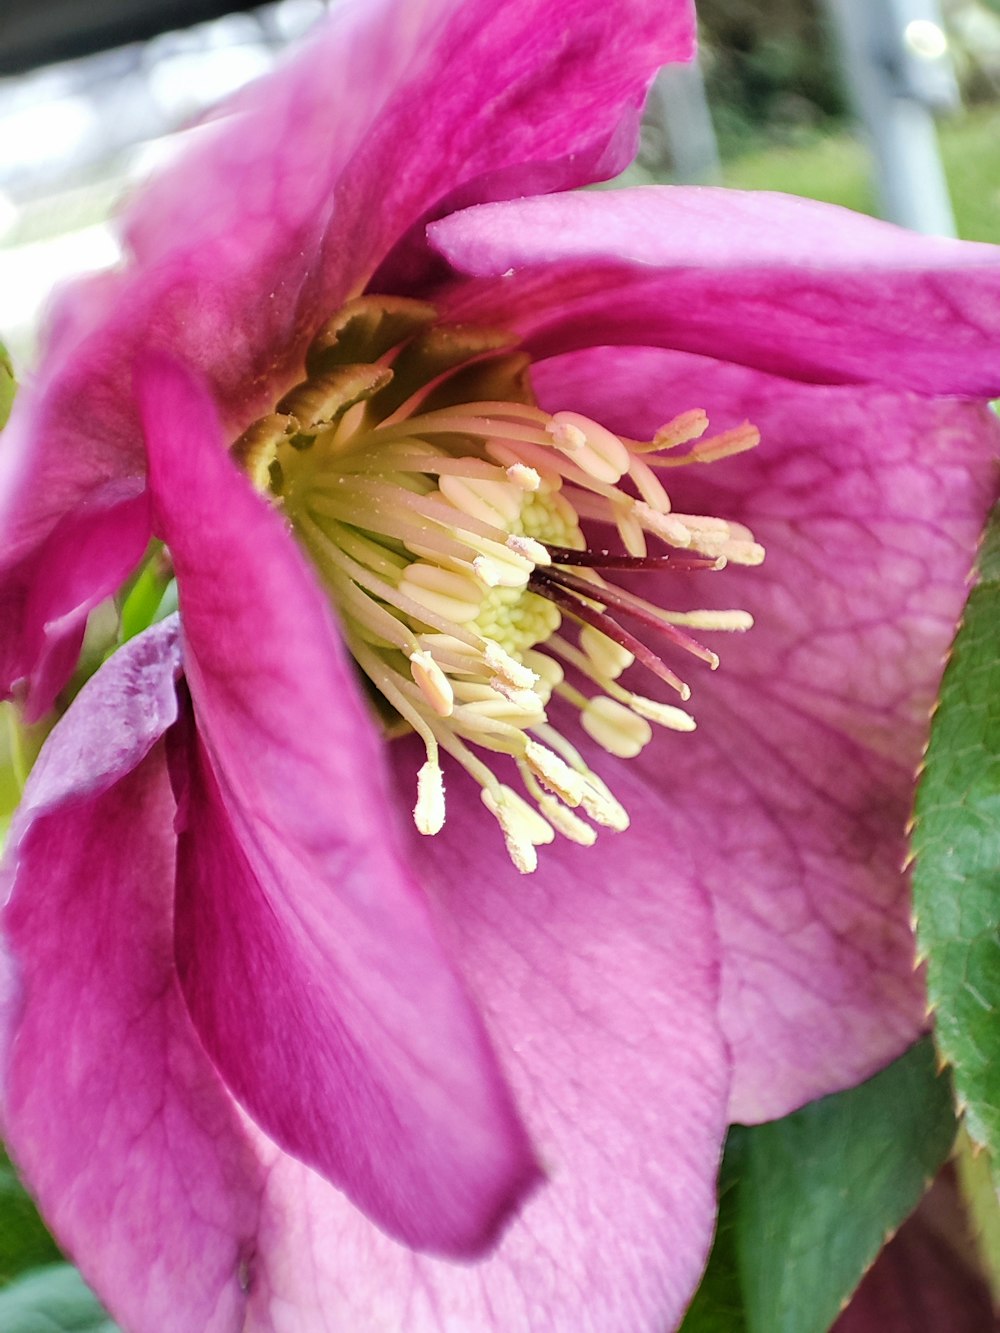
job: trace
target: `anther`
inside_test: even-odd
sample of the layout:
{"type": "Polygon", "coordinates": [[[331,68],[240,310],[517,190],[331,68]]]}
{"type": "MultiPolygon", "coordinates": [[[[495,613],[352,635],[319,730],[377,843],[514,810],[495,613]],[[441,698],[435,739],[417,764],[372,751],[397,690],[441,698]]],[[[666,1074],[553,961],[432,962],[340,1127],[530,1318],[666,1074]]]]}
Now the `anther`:
{"type": "Polygon", "coordinates": [[[490,789],[483,789],[481,796],[484,804],[500,825],[510,857],[518,871],[523,874],[532,873],[537,867],[537,857],[536,846],[552,842],[554,835],[552,828],[542,817],[509,787],[498,784],[496,796],[490,789]]]}
{"type": "Polygon", "coordinates": [[[483,656],[484,661],[491,671],[517,688],[524,689],[532,689],[539,680],[538,673],[515,659],[493,640],[487,640],[483,656]]]}
{"type": "Polygon", "coordinates": [[[632,758],[639,754],[652,738],[652,730],[647,721],[622,704],[606,696],[596,696],[588,701],[581,713],[581,723],[589,735],[609,753],[620,758],[632,758]]]}
{"type": "Polygon", "coordinates": [[[421,834],[432,836],[439,833],[445,822],[445,797],[442,771],[436,762],[428,758],[419,770],[417,788],[417,800],[413,812],[415,826],[421,834]]]}
{"type": "Polygon", "coordinates": [[[543,792],[537,799],[538,805],[543,815],[560,834],[576,844],[590,847],[596,842],[597,834],[596,830],[559,802],[554,796],[543,792]]]}
{"type": "Polygon", "coordinates": [[[579,636],[580,646],[601,675],[609,680],[615,680],[636,661],[633,653],[615,642],[592,626],[586,625],[581,628],[579,636]]]}
{"type": "Polygon", "coordinates": [[[693,732],[696,728],[696,721],[692,716],[682,709],[630,693],[628,706],[631,710],[652,722],[669,729],[681,732],[693,732]]]}
{"type": "Polygon", "coordinates": [[[547,788],[568,805],[573,807],[580,806],[584,794],[585,781],[581,774],[576,772],[553,752],[535,741],[527,741],[524,758],[528,766],[547,788]]]}
{"type": "Polygon", "coordinates": [[[535,469],[522,463],[511,464],[505,469],[509,481],[519,489],[525,492],[533,492],[538,490],[541,484],[541,477],[535,469]]]}
{"type": "Polygon", "coordinates": [[[409,659],[412,676],[424,697],[438,716],[447,718],[454,710],[454,694],[450,681],[429,652],[425,651],[413,652],[409,659]]]}
{"type": "Polygon", "coordinates": [[[581,806],[590,818],[600,825],[618,832],[624,831],[629,827],[630,821],[627,811],[613,795],[608,787],[596,774],[588,773],[585,790],[581,802],[581,806]]]}
{"type": "Polygon", "coordinates": [[[551,564],[551,558],[547,549],[542,543],[530,537],[519,534],[510,534],[507,539],[506,544],[512,552],[530,561],[535,566],[545,566],[551,564]]]}
{"type": "Polygon", "coordinates": [[[707,430],[709,423],[707,415],[703,409],[694,409],[679,415],[659,428],[654,435],[651,445],[652,450],[670,449],[699,438],[707,430]]]}

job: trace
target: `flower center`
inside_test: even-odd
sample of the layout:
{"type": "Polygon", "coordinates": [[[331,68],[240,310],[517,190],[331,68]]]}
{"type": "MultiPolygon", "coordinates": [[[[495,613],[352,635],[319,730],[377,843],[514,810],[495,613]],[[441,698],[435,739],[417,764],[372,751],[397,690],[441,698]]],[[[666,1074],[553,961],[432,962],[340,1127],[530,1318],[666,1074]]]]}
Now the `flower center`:
{"type": "Polygon", "coordinates": [[[691,690],[650,645],[668,644],[715,667],[719,659],[687,631],[748,629],[752,619],[743,611],[670,612],[611,582],[613,571],[718,571],[728,562],[758,564],[764,553],[746,529],[714,517],[675,513],[657,472],[666,467],[714,461],[755,446],[760,436],[750,424],[706,439],[707,418],[698,410],[676,417],[647,442],[623,439],[576,412],[542,412],[529,390],[529,359],[498,331],[439,323],[431,305],[396,298],[364,297],[351,301],[316,336],[306,357],[306,378],[237,441],[232,452],[257,486],[280,506],[328,590],[350,651],[370,684],[387,729],[413,729],[428,755],[417,777],[416,826],[424,834],[438,833],[446,816],[440,752],[449,753],[481,787],[483,801],[500,825],[511,859],[522,873],[536,868],[537,847],[560,835],[589,846],[600,828],[625,829],[627,812],[546,714],[554,696],[576,708],[583,730],[612,756],[633,757],[651,740],[653,724],[680,732],[695,727],[688,712],[622,686],[621,674],[636,663],[686,702],[691,690]],[[590,548],[580,521],[616,528],[624,551],[590,548]],[[517,772],[520,792],[497,774],[517,772]],[[650,535],[667,549],[650,554],[650,535]]]}

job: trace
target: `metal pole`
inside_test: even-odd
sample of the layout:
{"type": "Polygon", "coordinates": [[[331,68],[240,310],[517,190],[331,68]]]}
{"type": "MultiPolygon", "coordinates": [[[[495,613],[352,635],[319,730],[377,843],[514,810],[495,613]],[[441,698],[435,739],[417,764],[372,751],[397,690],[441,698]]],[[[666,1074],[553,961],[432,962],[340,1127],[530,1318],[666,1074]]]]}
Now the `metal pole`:
{"type": "Polygon", "coordinates": [[[640,159],[643,166],[658,176],[667,176],[677,183],[718,184],[722,179],[717,143],[700,66],[696,61],[686,65],[676,64],[662,68],[652,86],[643,121],[643,135],[640,159]]]}
{"type": "Polygon", "coordinates": [[[867,133],[876,163],[876,183],[883,217],[926,234],[955,235],[955,220],[937,142],[933,111],[953,110],[960,101],[937,0],[827,0],[842,47],[843,63],[854,104],[867,133]]]}

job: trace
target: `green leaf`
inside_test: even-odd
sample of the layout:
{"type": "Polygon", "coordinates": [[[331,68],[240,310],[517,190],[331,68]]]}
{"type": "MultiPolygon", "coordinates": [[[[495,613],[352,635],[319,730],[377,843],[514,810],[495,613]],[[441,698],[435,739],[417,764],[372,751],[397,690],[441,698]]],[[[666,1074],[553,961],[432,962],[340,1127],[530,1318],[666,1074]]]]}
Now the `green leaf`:
{"type": "Polygon", "coordinates": [[[912,844],[914,863],[913,886],[918,948],[927,961],[930,1002],[936,1013],[936,1034],[941,1055],[952,1064],[959,1105],[967,1108],[966,1125],[973,1140],[987,1146],[994,1161],[1000,1160],[1000,507],[989,520],[979,561],[979,582],[970,595],[945,674],[917,798],[912,844]]]}
{"type": "Polygon", "coordinates": [[[27,1274],[0,1292],[0,1328],[5,1333],[118,1333],[117,1327],[108,1317],[75,1268],[66,1264],[54,1264],[27,1274]]]}
{"type": "MultiPolygon", "coordinates": [[[[0,1286],[24,1271],[60,1258],[60,1253],[41,1220],[33,1203],[21,1185],[5,1152],[0,1147],[0,1286]]],[[[6,1324],[0,1319],[0,1329],[6,1330],[6,1324]]]]}
{"type": "Polygon", "coordinates": [[[859,1087],[817,1101],[781,1120],[754,1127],[733,1126],[726,1145],[717,1239],[703,1283],[684,1322],[683,1333],[826,1333],[887,1238],[913,1209],[950,1150],[956,1129],[948,1078],[937,1074],[935,1053],[929,1039],[919,1043],[887,1069],[859,1087]]]}
{"type": "Polygon", "coordinates": [[[738,1223],[740,1215],[739,1180],[745,1133],[741,1127],[735,1127],[730,1133],[720,1176],[719,1193],[719,1213],[715,1239],[703,1279],[685,1318],[681,1333],[748,1333],[739,1268],[738,1223]]]}
{"type": "Polygon", "coordinates": [[[0,342],[0,431],[4,427],[9,416],[16,392],[17,387],[12,365],[5,347],[0,342]]]}

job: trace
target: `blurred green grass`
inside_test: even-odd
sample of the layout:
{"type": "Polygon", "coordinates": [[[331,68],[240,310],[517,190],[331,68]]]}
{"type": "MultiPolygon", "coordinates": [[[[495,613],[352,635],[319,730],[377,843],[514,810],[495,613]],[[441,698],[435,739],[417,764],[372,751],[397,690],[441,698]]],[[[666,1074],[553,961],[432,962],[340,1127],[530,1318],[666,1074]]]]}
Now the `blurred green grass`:
{"type": "MultiPolygon", "coordinates": [[[[870,180],[870,162],[865,146],[845,132],[798,145],[768,148],[731,159],[723,165],[724,184],[738,188],[778,190],[840,204],[869,213],[877,212],[874,192],[870,180]]],[[[951,191],[959,234],[966,239],[1000,243],[1000,105],[992,104],[939,122],[939,143],[951,191]]]]}

